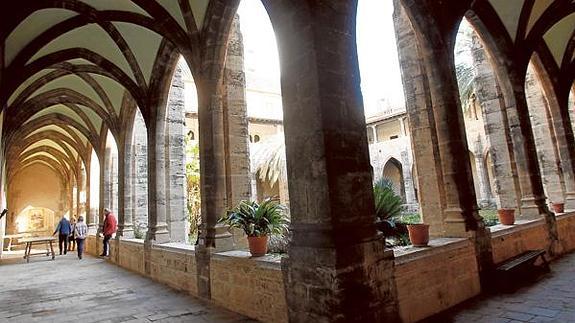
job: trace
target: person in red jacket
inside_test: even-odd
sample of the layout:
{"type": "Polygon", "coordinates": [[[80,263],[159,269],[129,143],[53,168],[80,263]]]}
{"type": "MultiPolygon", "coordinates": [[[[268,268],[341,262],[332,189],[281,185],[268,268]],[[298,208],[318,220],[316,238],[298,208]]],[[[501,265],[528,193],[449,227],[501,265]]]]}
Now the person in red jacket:
{"type": "Polygon", "coordinates": [[[99,256],[104,257],[109,256],[109,241],[114,233],[117,231],[117,222],[116,218],[112,212],[108,209],[104,209],[104,213],[105,217],[103,227],[103,232],[104,236],[103,243],[103,253],[99,256]]]}

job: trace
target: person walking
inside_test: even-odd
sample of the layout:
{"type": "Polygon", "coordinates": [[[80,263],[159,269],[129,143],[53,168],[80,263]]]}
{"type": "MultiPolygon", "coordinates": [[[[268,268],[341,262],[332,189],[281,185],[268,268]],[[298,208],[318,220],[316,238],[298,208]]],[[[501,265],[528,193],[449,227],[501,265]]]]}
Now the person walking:
{"type": "Polygon", "coordinates": [[[78,221],[75,226],[74,231],[74,235],[76,239],[77,247],[78,258],[81,260],[83,255],[84,248],[84,244],[87,234],[88,229],[86,224],[85,224],[83,216],[79,216],[78,221]]]}
{"type": "Polygon", "coordinates": [[[108,209],[104,209],[104,213],[105,217],[103,227],[103,232],[104,236],[103,243],[103,251],[100,257],[105,257],[109,256],[109,241],[114,233],[117,231],[117,221],[115,215],[108,209]]]}
{"type": "Polygon", "coordinates": [[[66,253],[67,255],[68,243],[68,236],[70,235],[71,231],[71,227],[70,223],[67,218],[63,215],[56,228],[53,234],[54,235],[56,235],[56,233],[59,233],[59,253],[61,256],[63,251],[65,256],[66,253]]]}
{"type": "Polygon", "coordinates": [[[76,246],[75,233],[75,228],[77,221],[75,216],[73,216],[70,222],[71,227],[71,231],[69,237],[69,247],[68,251],[72,251],[74,250],[76,246]]]}

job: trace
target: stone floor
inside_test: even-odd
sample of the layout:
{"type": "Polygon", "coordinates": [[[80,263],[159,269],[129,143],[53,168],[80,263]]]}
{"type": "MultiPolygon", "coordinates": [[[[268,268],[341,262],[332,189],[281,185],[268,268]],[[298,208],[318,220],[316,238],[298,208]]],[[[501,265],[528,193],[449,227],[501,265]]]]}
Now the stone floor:
{"type": "Polygon", "coordinates": [[[165,286],[105,262],[104,260],[88,256],[79,261],[73,253],[66,256],[58,256],[54,262],[47,257],[32,258],[30,263],[25,263],[21,257],[11,257],[0,262],[0,322],[221,322],[250,322],[251,320],[173,290],[165,286]]]}
{"type": "Polygon", "coordinates": [[[575,253],[572,253],[551,264],[551,273],[547,274],[537,282],[509,294],[503,294],[482,296],[462,304],[447,312],[427,320],[427,322],[483,322],[487,323],[508,322],[575,322],[575,253]]]}

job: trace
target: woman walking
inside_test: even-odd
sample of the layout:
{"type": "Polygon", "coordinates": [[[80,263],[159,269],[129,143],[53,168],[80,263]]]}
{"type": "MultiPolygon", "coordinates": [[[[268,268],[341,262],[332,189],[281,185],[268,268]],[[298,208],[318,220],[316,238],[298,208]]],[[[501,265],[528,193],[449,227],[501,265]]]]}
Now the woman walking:
{"type": "Polygon", "coordinates": [[[74,230],[74,234],[76,239],[78,256],[79,259],[82,259],[83,252],[84,248],[84,244],[87,234],[88,229],[86,223],[85,225],[83,216],[79,216],[78,221],[75,226],[74,230]]]}

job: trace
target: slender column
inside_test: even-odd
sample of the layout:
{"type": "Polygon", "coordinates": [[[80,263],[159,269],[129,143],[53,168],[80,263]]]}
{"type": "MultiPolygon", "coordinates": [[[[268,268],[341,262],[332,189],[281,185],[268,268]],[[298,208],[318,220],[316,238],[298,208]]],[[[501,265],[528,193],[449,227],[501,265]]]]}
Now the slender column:
{"type": "Polygon", "coordinates": [[[563,203],[565,199],[564,188],[562,179],[563,175],[559,167],[558,153],[556,149],[554,134],[548,120],[547,111],[548,111],[546,101],[539,83],[535,77],[533,69],[530,64],[527,73],[525,87],[526,97],[530,116],[539,164],[541,170],[543,183],[545,191],[545,195],[549,198],[550,202],[557,203],[563,203]]]}
{"type": "Polygon", "coordinates": [[[159,117],[155,122],[150,123],[148,130],[148,218],[148,230],[146,236],[146,240],[150,242],[161,243],[167,242],[170,238],[166,221],[165,168],[165,139],[164,135],[165,127],[165,120],[159,117]]]}
{"type": "Polygon", "coordinates": [[[552,86],[552,82],[543,67],[537,55],[535,57],[533,66],[536,73],[537,80],[541,86],[545,93],[545,103],[547,108],[549,121],[554,139],[556,140],[556,147],[563,177],[563,181],[565,192],[565,209],[570,210],[575,210],[575,176],[574,172],[575,168],[575,151],[571,148],[575,146],[575,139],[573,135],[573,128],[570,120],[572,119],[573,107],[568,107],[566,102],[561,103],[558,99],[552,86]]]}
{"type": "Polygon", "coordinates": [[[118,228],[116,237],[134,238],[134,234],[132,220],[132,209],[130,204],[132,187],[131,186],[131,155],[132,151],[131,138],[122,138],[123,142],[118,147],[118,211],[118,228]]]}
{"type": "Polygon", "coordinates": [[[545,198],[537,156],[537,152],[529,116],[529,112],[524,91],[524,79],[512,79],[511,82],[519,83],[510,88],[511,84],[505,84],[504,89],[506,105],[505,109],[509,121],[510,133],[513,145],[513,154],[515,159],[517,174],[521,197],[520,200],[520,206],[521,218],[526,219],[535,219],[545,212],[546,207],[545,202],[545,198]]]}
{"type": "Polygon", "coordinates": [[[444,193],[443,213],[445,217],[445,235],[453,237],[470,237],[474,243],[475,251],[480,279],[482,286],[486,286],[489,282],[493,265],[493,260],[490,231],[486,227],[478,211],[463,117],[460,101],[455,69],[453,48],[449,44],[455,43],[455,35],[451,30],[458,24],[457,19],[438,22],[439,17],[445,17],[438,13],[450,9],[448,5],[444,3],[433,7],[434,12],[425,13],[427,19],[415,19],[415,15],[425,14],[420,10],[431,9],[421,2],[409,2],[408,13],[412,15],[412,21],[417,23],[418,40],[421,47],[420,51],[428,79],[436,131],[444,193]]]}
{"type": "Polygon", "coordinates": [[[373,138],[373,142],[376,143],[378,142],[378,137],[377,133],[376,126],[370,126],[371,132],[372,130],[373,138]]]}
{"type": "Polygon", "coordinates": [[[419,54],[416,35],[399,1],[394,1],[394,23],[398,48],[399,59],[402,72],[402,78],[406,102],[406,106],[409,122],[412,148],[417,176],[418,196],[420,213],[424,222],[430,225],[430,236],[441,236],[445,234],[443,209],[442,205],[443,187],[437,140],[428,83],[419,54]]]}
{"type": "Polygon", "coordinates": [[[186,181],[185,172],[184,119],[184,83],[182,75],[182,68],[178,65],[174,73],[168,99],[166,115],[166,129],[165,133],[167,142],[166,149],[167,158],[166,159],[166,220],[170,237],[170,241],[177,242],[186,242],[186,234],[187,222],[185,206],[186,202],[186,196],[185,185],[186,181]]]}
{"type": "Polygon", "coordinates": [[[385,250],[384,239],[375,231],[372,179],[356,52],[355,27],[356,2],[337,0],[328,2],[317,1],[312,7],[305,1],[286,1],[268,2],[281,48],[282,90],[291,213],[291,225],[292,239],[289,246],[289,257],[282,260],[289,319],[294,322],[331,321],[384,322],[397,320],[397,299],[394,280],[394,265],[392,252],[385,250]]]}
{"type": "Polygon", "coordinates": [[[485,160],[483,154],[482,156],[482,151],[477,151],[475,154],[475,160],[471,161],[474,162],[476,167],[478,178],[480,190],[480,202],[481,206],[488,206],[491,204],[492,198],[491,186],[489,181],[489,177],[487,172],[487,168],[485,166],[485,160]]]}
{"type": "MultiPolygon", "coordinates": [[[[223,103],[224,131],[225,135],[224,140],[225,147],[227,208],[232,208],[242,200],[249,199],[251,194],[250,175],[250,163],[249,140],[246,94],[246,80],[244,70],[244,58],[243,37],[241,33],[239,16],[236,15],[232,24],[228,44],[224,74],[224,98],[223,103]]],[[[233,244],[227,248],[247,248],[247,241],[243,232],[239,230],[233,230],[233,244]]],[[[217,249],[222,249],[221,243],[216,245],[217,249]]]]}
{"type": "Polygon", "coordinates": [[[495,198],[498,209],[505,208],[517,209],[517,214],[519,214],[517,202],[519,200],[518,185],[514,178],[515,171],[512,161],[512,149],[507,116],[502,109],[504,103],[497,85],[498,83],[485,50],[478,37],[475,33],[472,37],[472,58],[476,73],[474,80],[473,80],[477,98],[481,106],[481,111],[484,122],[485,132],[492,163],[491,168],[494,176],[495,198]]]}
{"type": "Polygon", "coordinates": [[[403,165],[402,169],[406,198],[406,203],[414,212],[417,204],[417,200],[415,194],[414,182],[412,172],[412,162],[410,157],[410,153],[407,149],[401,152],[401,164],[403,165]]]}

